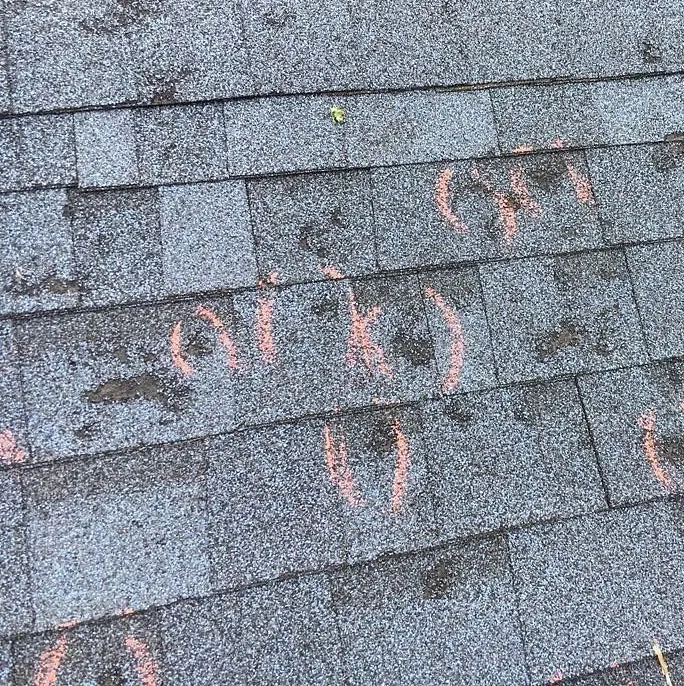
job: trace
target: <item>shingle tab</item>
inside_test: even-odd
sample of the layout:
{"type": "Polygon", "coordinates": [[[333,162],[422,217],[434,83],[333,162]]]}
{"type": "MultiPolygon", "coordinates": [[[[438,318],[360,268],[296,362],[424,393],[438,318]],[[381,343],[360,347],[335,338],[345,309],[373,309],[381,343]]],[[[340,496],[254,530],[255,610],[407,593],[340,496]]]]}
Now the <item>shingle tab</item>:
{"type": "Polygon", "coordinates": [[[333,410],[337,408],[417,399],[431,392],[435,385],[434,351],[428,329],[417,280],[413,277],[395,277],[350,284],[345,281],[333,281],[235,295],[236,314],[242,325],[238,341],[245,362],[238,412],[241,421],[256,423],[333,410]]]}
{"type": "Polygon", "coordinates": [[[39,683],[36,678],[42,666],[44,676],[50,673],[49,667],[57,663],[55,684],[62,686],[81,686],[127,684],[143,685],[160,683],[151,676],[160,674],[162,665],[162,646],[154,615],[136,615],[106,623],[91,623],[59,631],[24,637],[15,642],[16,657],[14,671],[16,686],[27,686],[39,683]],[[148,675],[146,680],[140,677],[144,674],[148,675]]]}
{"type": "MultiPolygon", "coordinates": [[[[233,393],[236,381],[214,326],[194,314],[196,303],[185,303],[177,306],[147,307],[29,321],[20,324],[18,336],[22,353],[24,385],[29,428],[35,459],[45,461],[75,454],[96,452],[228,431],[235,426],[233,393]],[[54,412],[56,402],[61,411],[54,412]]],[[[202,303],[232,329],[232,308],[229,300],[202,303]]]]}
{"type": "Polygon", "coordinates": [[[19,367],[19,358],[15,342],[13,326],[10,321],[0,321],[0,464],[11,465],[23,462],[27,457],[28,450],[23,401],[23,397],[19,367]]]}
{"type": "Polygon", "coordinates": [[[240,100],[224,103],[224,110],[229,170],[232,175],[253,175],[269,173],[336,168],[345,166],[343,150],[344,125],[335,124],[331,117],[331,108],[339,104],[338,100],[325,96],[285,98],[262,98],[251,100],[240,100]]]}
{"type": "Polygon", "coordinates": [[[492,95],[502,151],[511,151],[520,146],[550,147],[554,140],[560,139],[571,146],[583,146],[601,144],[619,144],[663,141],[668,136],[684,130],[684,80],[680,77],[662,77],[646,79],[563,85],[513,87],[494,90],[492,95]]]}
{"type": "Polygon", "coordinates": [[[684,143],[667,143],[662,145],[603,148],[588,150],[587,155],[598,201],[605,238],[612,243],[639,242],[664,238],[681,237],[684,233],[684,143]]]}
{"type": "Polygon", "coordinates": [[[535,686],[545,684],[558,669],[568,677],[587,671],[587,666],[603,667],[649,655],[654,637],[668,650],[682,647],[684,640],[679,609],[684,602],[684,585],[682,581],[682,513],[680,504],[661,504],[593,515],[511,533],[511,552],[529,665],[535,686]]]}
{"type": "MultiPolygon", "coordinates": [[[[572,681],[572,686],[626,686],[630,685],[647,686],[663,686],[664,678],[661,668],[655,655],[650,656],[635,662],[615,665],[608,669],[572,681]]],[[[668,667],[672,683],[676,684],[684,678],[684,656],[680,653],[666,654],[664,657],[668,667]]]]}
{"type": "Polygon", "coordinates": [[[162,187],[160,191],[161,231],[163,258],[164,285],[167,292],[180,293],[234,288],[241,286],[255,286],[257,279],[257,270],[247,196],[243,181],[229,181],[216,183],[162,187]]]}
{"type": "Polygon", "coordinates": [[[450,263],[498,256],[530,255],[602,246],[602,238],[591,185],[583,154],[563,153],[524,156],[505,160],[488,160],[404,168],[396,167],[372,171],[373,193],[381,266],[388,268],[450,263]]]}
{"type": "Polygon", "coordinates": [[[482,266],[480,270],[496,359],[501,379],[507,382],[538,378],[548,378],[556,375],[603,369],[647,361],[642,336],[623,253],[615,251],[514,261],[503,264],[482,266]]]}
{"type": "Polygon", "coordinates": [[[74,252],[78,270],[79,286],[84,304],[109,304],[153,297],[162,291],[162,252],[159,222],[158,193],[156,189],[94,192],[74,192],[70,194],[69,206],[72,217],[74,252]]]}
{"type": "Polygon", "coordinates": [[[302,175],[253,181],[248,186],[259,265],[263,276],[276,271],[282,283],[322,279],[324,267],[334,268],[346,276],[354,276],[372,272],[376,270],[372,204],[368,172],[356,171],[337,173],[302,175]]]}
{"type": "Polygon", "coordinates": [[[684,344],[680,333],[684,327],[684,287],[679,277],[684,267],[684,240],[627,249],[627,258],[634,285],[636,297],[650,351],[653,357],[660,358],[684,354],[684,344]]]}
{"type": "Polygon", "coordinates": [[[402,164],[482,156],[496,152],[498,148],[495,127],[489,95],[485,92],[406,92],[408,93],[362,95],[345,98],[341,103],[346,112],[344,123],[340,125],[345,137],[346,164],[353,167],[362,166],[402,164]]]}
{"type": "Polygon", "coordinates": [[[9,56],[13,87],[13,106],[16,111],[30,111],[101,105],[131,100],[135,97],[134,76],[126,31],[135,20],[139,5],[108,0],[97,2],[90,0],[30,0],[26,2],[8,2],[9,56]]]}
{"type": "MultiPolygon", "coordinates": [[[[0,112],[5,112],[10,110],[10,96],[7,59],[7,46],[6,23],[4,21],[0,23],[0,112]]],[[[0,12],[5,13],[5,1],[0,2],[0,12]]]]}
{"type": "Polygon", "coordinates": [[[486,683],[498,686],[522,684],[526,682],[522,643],[517,628],[514,593],[508,568],[508,558],[505,543],[498,539],[477,541],[444,550],[347,569],[332,575],[332,589],[345,653],[348,681],[353,686],[379,683],[432,685],[457,683],[467,686],[486,683]]]}
{"type": "Polygon", "coordinates": [[[567,382],[470,394],[426,406],[425,442],[431,458],[435,504],[441,535],[451,538],[557,517],[569,516],[597,510],[605,506],[601,481],[574,383],[567,382]]]}
{"type": "Polygon", "coordinates": [[[65,308],[77,305],[82,287],[78,280],[73,257],[72,240],[67,193],[62,189],[0,195],[0,259],[3,287],[0,296],[0,312],[23,312],[65,308]]]}
{"type": "Polygon", "coordinates": [[[72,121],[71,115],[56,115],[0,120],[0,169],[4,169],[0,181],[0,191],[11,190],[19,190],[37,187],[74,184],[76,179],[76,169],[72,121]]]}
{"type": "Polygon", "coordinates": [[[28,556],[23,526],[22,498],[20,478],[17,472],[0,471],[0,568],[2,572],[0,576],[0,638],[30,629],[32,625],[31,600],[28,572],[28,556]]]}
{"type": "Polygon", "coordinates": [[[647,500],[684,487],[684,413],[680,404],[684,397],[684,366],[675,362],[580,377],[580,387],[592,433],[612,503],[616,505],[647,500]]]}
{"type": "Polygon", "coordinates": [[[183,597],[207,593],[209,586],[209,562],[207,554],[205,503],[204,458],[200,452],[187,445],[154,449],[87,462],[71,462],[31,471],[26,474],[25,483],[37,627],[45,629],[65,622],[118,613],[129,608],[137,609],[183,597]]]}
{"type": "Polygon", "coordinates": [[[285,686],[298,686],[302,684],[327,684],[339,686],[345,683],[339,656],[340,647],[326,578],[313,576],[248,590],[236,594],[215,596],[204,601],[179,604],[160,613],[163,630],[166,666],[163,683],[168,686],[213,686],[219,682],[246,686],[251,684],[276,683],[285,686]]]}

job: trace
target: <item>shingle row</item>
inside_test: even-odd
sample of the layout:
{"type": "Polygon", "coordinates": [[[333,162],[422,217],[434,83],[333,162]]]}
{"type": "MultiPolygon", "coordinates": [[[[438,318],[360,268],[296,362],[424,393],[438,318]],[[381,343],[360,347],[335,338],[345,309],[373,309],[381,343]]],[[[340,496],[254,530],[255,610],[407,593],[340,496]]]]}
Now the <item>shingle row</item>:
{"type": "MultiPolygon", "coordinates": [[[[19,638],[0,654],[0,668],[10,686],[31,686],[39,672],[59,674],[58,684],[106,683],[119,677],[128,683],[211,684],[227,680],[231,683],[265,683],[274,678],[285,684],[320,683],[481,684],[538,686],[602,669],[608,670],[580,680],[578,684],[623,683],[630,674],[642,683],[663,683],[651,647],[656,639],[665,651],[682,649],[684,642],[679,619],[683,599],[681,504],[671,502],[597,514],[467,541],[433,550],[387,558],[203,598],[192,599],[141,614],[19,638]]],[[[177,543],[165,530],[148,539],[148,559],[137,566],[125,558],[134,552],[117,553],[117,566],[138,573],[177,543]]],[[[156,525],[149,521],[124,525],[118,537],[131,539],[156,525]]],[[[668,657],[673,679],[680,673],[681,659],[668,657]]]]}
{"type": "Polygon", "coordinates": [[[220,7],[211,1],[143,0],[131,3],[112,0],[94,5],[87,0],[51,2],[6,0],[0,40],[1,108],[11,107],[5,79],[11,77],[11,106],[17,112],[96,106],[133,102],[185,102],[254,94],[312,92],[323,90],[375,89],[572,77],[593,77],[681,70],[682,9],[677,3],[639,1],[610,13],[583,1],[571,7],[548,6],[536,11],[507,0],[484,4],[478,0],[437,5],[424,0],[386,2],[381,8],[367,0],[348,6],[321,7],[311,0],[284,0],[277,4],[255,0],[220,7]]]}

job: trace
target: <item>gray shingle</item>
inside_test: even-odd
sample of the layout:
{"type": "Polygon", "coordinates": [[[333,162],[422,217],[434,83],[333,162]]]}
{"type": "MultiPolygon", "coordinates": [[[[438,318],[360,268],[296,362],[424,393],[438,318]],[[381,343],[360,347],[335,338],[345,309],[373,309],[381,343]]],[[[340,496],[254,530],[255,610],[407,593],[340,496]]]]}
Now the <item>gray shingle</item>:
{"type": "Polygon", "coordinates": [[[501,380],[509,382],[608,368],[647,361],[646,355],[623,254],[616,251],[514,261],[503,264],[482,266],[480,270],[495,354],[501,380]]]}
{"type": "Polygon", "coordinates": [[[441,390],[445,395],[459,390],[467,391],[490,387],[496,384],[492,349],[478,274],[473,268],[463,270],[441,271],[421,274],[420,279],[427,316],[435,348],[436,363],[441,377],[441,390]]]}
{"type": "Polygon", "coordinates": [[[440,551],[343,570],[332,576],[332,588],[345,654],[349,684],[444,684],[516,686],[526,683],[522,644],[517,628],[514,593],[511,583],[505,542],[496,539],[478,541],[440,551]]]}
{"type": "Polygon", "coordinates": [[[69,307],[78,304],[81,287],[78,281],[72,253],[72,238],[69,220],[67,193],[62,189],[0,195],[0,261],[2,272],[2,292],[0,296],[0,312],[22,312],[69,307]]]}
{"type": "Polygon", "coordinates": [[[322,428],[319,423],[308,422],[303,424],[270,428],[235,434],[231,437],[213,442],[209,449],[210,470],[208,479],[213,579],[214,588],[225,588],[277,577],[285,573],[318,568],[345,561],[344,520],[335,489],[329,481],[327,474],[322,428]]]}
{"type": "Polygon", "coordinates": [[[335,124],[331,117],[331,108],[342,102],[326,96],[286,98],[266,98],[226,102],[224,106],[229,171],[235,175],[253,175],[267,173],[335,168],[345,166],[343,150],[344,125],[335,124]]]}
{"type": "Polygon", "coordinates": [[[138,6],[109,0],[98,2],[91,0],[29,0],[25,2],[8,2],[9,56],[13,87],[13,106],[16,111],[30,111],[77,107],[126,101],[135,98],[135,88],[131,57],[126,31],[135,18],[138,6]]]}
{"type": "Polygon", "coordinates": [[[21,463],[27,458],[28,449],[24,413],[23,398],[19,368],[19,359],[16,347],[13,328],[10,321],[0,321],[0,464],[7,465],[21,463]]]}
{"type": "Polygon", "coordinates": [[[0,120],[0,169],[4,169],[0,181],[0,191],[59,185],[69,185],[75,183],[76,173],[72,120],[70,115],[56,115],[0,120]]]}
{"type": "Polygon", "coordinates": [[[684,414],[680,402],[684,397],[684,368],[681,364],[669,363],[581,377],[580,386],[592,433],[610,495],[611,503],[616,505],[647,500],[679,489],[680,482],[684,487],[684,414]]]}
{"type": "Polygon", "coordinates": [[[425,442],[433,464],[433,487],[440,533],[448,539],[555,517],[569,516],[597,510],[605,506],[600,477],[574,383],[565,381],[549,385],[470,394],[426,406],[425,442]]]}
{"type": "Polygon", "coordinates": [[[85,624],[66,630],[25,637],[15,642],[16,655],[14,673],[16,685],[28,686],[38,683],[54,683],[60,686],[84,686],[124,684],[157,684],[150,676],[161,673],[162,647],[154,616],[137,615],[104,623],[85,624]],[[35,679],[41,664],[50,665],[47,655],[60,658],[56,682],[40,682],[35,679]],[[141,678],[141,672],[150,675],[146,680],[141,678]]]}
{"type": "Polygon", "coordinates": [[[346,48],[352,27],[349,10],[343,3],[323,5],[313,0],[285,0],[275,3],[265,0],[246,0],[242,3],[246,40],[249,45],[250,63],[256,89],[259,93],[290,92],[308,92],[320,90],[346,90],[353,81],[355,62],[346,48]]]}
{"type": "Polygon", "coordinates": [[[512,558],[528,660],[535,685],[545,683],[559,669],[567,676],[649,655],[653,639],[657,638],[665,650],[681,648],[684,643],[680,609],[684,601],[681,505],[661,504],[588,516],[511,533],[512,558]]]}
{"type": "Polygon", "coordinates": [[[684,266],[684,240],[627,249],[627,257],[630,271],[632,275],[636,297],[651,355],[656,358],[667,357],[684,354],[684,344],[680,333],[684,328],[684,287],[679,276],[684,266]]]}
{"type": "Polygon", "coordinates": [[[344,130],[346,165],[353,166],[390,165],[482,156],[498,151],[495,125],[488,92],[414,92],[352,96],[341,101],[346,113],[345,122],[339,126],[344,130]]]}
{"type": "Polygon", "coordinates": [[[417,399],[432,391],[436,383],[434,354],[416,277],[396,277],[356,283],[351,286],[345,281],[326,282],[235,295],[236,316],[242,323],[239,336],[241,351],[245,358],[244,384],[238,397],[240,420],[251,423],[294,417],[346,407],[417,399]],[[273,347],[270,343],[268,320],[272,319],[273,347]],[[352,296],[356,315],[352,319],[352,296]]]}
{"type": "MultiPolygon", "coordinates": [[[[0,22],[0,112],[5,112],[10,110],[10,96],[7,59],[7,45],[6,22],[0,22]]],[[[5,17],[5,1],[0,2],[0,11],[5,17]]]]}
{"type": "Polygon", "coordinates": [[[149,0],[137,6],[143,8],[139,21],[133,28],[131,39],[138,82],[138,93],[141,100],[155,103],[181,101],[204,100],[250,94],[252,87],[243,47],[238,4],[217,2],[213,0],[149,0]]]}
{"type": "Polygon", "coordinates": [[[136,184],[139,180],[136,146],[136,119],[135,110],[124,109],[120,110],[92,111],[74,114],[74,122],[77,154],[78,176],[79,185],[83,187],[104,187],[136,184]]]}
{"type": "Polygon", "coordinates": [[[323,267],[334,267],[347,277],[373,272],[376,268],[370,180],[366,172],[345,172],[329,174],[302,175],[253,181],[248,186],[259,264],[262,275],[277,272],[281,281],[286,282],[321,279],[323,267]]]}
{"type": "MultiPolygon", "coordinates": [[[[585,677],[580,678],[571,682],[573,686],[664,686],[664,677],[655,654],[635,662],[616,665],[610,668],[585,677]]],[[[680,653],[664,655],[673,685],[679,683],[684,677],[684,656],[680,653]]]]}
{"type": "Polygon", "coordinates": [[[511,151],[520,146],[550,147],[554,140],[560,139],[571,146],[583,146],[599,144],[616,144],[663,141],[668,135],[684,130],[684,80],[679,77],[661,77],[657,78],[583,84],[513,87],[491,91],[502,150],[511,151]]]}
{"type": "Polygon", "coordinates": [[[279,583],[275,585],[247,590],[237,594],[215,596],[204,601],[179,604],[160,613],[163,630],[166,665],[164,680],[165,686],[213,686],[218,683],[228,683],[242,686],[271,683],[292,686],[303,684],[326,684],[341,686],[344,682],[339,654],[340,648],[326,577],[314,576],[279,583]]]}
{"type": "Polygon", "coordinates": [[[637,242],[673,237],[681,237],[684,233],[684,146],[681,142],[660,145],[619,147],[587,150],[587,156],[598,200],[605,238],[612,243],[637,242]]]}
{"type": "Polygon", "coordinates": [[[101,305],[153,297],[161,291],[162,279],[162,253],[159,223],[158,195],[156,188],[128,191],[72,192],[69,203],[72,219],[74,250],[83,302],[87,304],[101,305]]]}
{"type": "Polygon", "coordinates": [[[23,527],[22,498],[20,480],[17,471],[0,471],[0,570],[0,637],[30,629],[32,624],[31,601],[31,590],[29,584],[26,542],[23,527]]]}
{"type": "Polygon", "coordinates": [[[13,663],[11,651],[11,646],[9,642],[0,641],[0,686],[13,686],[12,671],[13,667],[13,663]]]}
{"type": "MultiPolygon", "coordinates": [[[[228,431],[234,426],[234,373],[227,365],[226,353],[213,326],[194,315],[195,302],[175,306],[149,307],[30,321],[21,324],[18,335],[22,352],[24,386],[30,436],[37,460],[46,461],[69,455],[110,450],[152,442],[161,442],[228,431]],[[188,377],[173,361],[173,334],[180,322],[179,356],[194,372],[188,377]],[[59,404],[60,412],[54,413],[55,404],[59,404]]],[[[229,300],[203,303],[232,328],[232,308],[229,300]]]]}
{"type": "Polygon", "coordinates": [[[216,180],[226,177],[226,152],[221,107],[217,105],[187,105],[144,109],[136,111],[138,160],[141,180],[145,183],[187,182],[216,180]]]}
{"type": "Polygon", "coordinates": [[[24,476],[37,627],[44,629],[69,621],[106,615],[207,592],[209,588],[209,562],[207,554],[205,505],[206,501],[205,460],[200,451],[188,445],[153,449],[86,462],[71,462],[30,471],[24,476]]]}
{"type": "Polygon", "coordinates": [[[528,255],[597,247],[602,244],[601,232],[583,154],[563,154],[533,155],[505,160],[454,163],[447,165],[374,170],[372,177],[381,266],[390,268],[439,264],[497,256],[528,255]]]}
{"type": "Polygon", "coordinates": [[[255,285],[257,278],[257,271],[247,197],[243,181],[229,181],[218,183],[164,187],[160,189],[161,229],[165,289],[172,293],[184,293],[255,285]]]}

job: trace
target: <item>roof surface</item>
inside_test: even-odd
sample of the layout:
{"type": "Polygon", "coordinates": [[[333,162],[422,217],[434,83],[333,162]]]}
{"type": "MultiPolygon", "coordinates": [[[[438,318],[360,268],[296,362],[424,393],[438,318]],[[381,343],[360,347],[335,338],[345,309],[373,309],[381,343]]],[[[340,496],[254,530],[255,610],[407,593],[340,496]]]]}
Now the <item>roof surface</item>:
{"type": "Polygon", "coordinates": [[[674,684],[684,683],[684,454],[684,3],[679,0],[547,3],[403,0],[330,3],[306,0],[4,0],[0,24],[0,686],[211,686],[218,684],[539,686],[551,683],[648,686],[666,683],[652,646],[661,645],[674,684]]]}

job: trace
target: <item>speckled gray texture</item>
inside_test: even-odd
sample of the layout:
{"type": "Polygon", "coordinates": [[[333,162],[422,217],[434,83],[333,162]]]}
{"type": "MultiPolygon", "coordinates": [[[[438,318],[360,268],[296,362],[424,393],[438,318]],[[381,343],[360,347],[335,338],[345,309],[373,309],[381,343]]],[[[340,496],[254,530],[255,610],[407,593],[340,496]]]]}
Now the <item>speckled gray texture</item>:
{"type": "Polygon", "coordinates": [[[0,471],[0,568],[2,572],[0,576],[0,638],[31,629],[33,623],[28,564],[28,553],[23,525],[22,496],[19,475],[15,472],[0,471]]]}
{"type": "Polygon", "coordinates": [[[56,116],[40,116],[0,120],[0,168],[4,171],[0,177],[0,191],[73,184],[76,179],[76,168],[72,122],[70,114],[56,116]]]}
{"type": "Polygon", "coordinates": [[[311,576],[213,598],[200,602],[184,603],[162,611],[160,620],[163,632],[166,668],[163,674],[164,684],[170,686],[210,686],[223,682],[243,686],[272,683],[294,686],[302,684],[327,684],[341,686],[344,682],[339,643],[327,580],[324,576],[311,576]]]}
{"type": "Polygon", "coordinates": [[[558,517],[564,517],[594,511],[606,506],[595,457],[574,384],[566,381],[550,384],[470,394],[426,406],[425,442],[433,464],[432,475],[436,510],[442,536],[452,538],[558,517]]]}
{"type": "MultiPolygon", "coordinates": [[[[6,22],[0,22],[0,112],[5,112],[10,110],[10,95],[7,62],[7,47],[6,22]]],[[[0,11],[4,16],[5,8],[4,0],[0,4],[0,11]]]]}
{"type": "Polygon", "coordinates": [[[72,216],[73,246],[78,276],[77,286],[84,304],[95,305],[110,304],[150,298],[161,292],[162,276],[162,253],[159,223],[158,195],[156,189],[75,193],[70,193],[68,214],[72,216]]]}
{"type": "Polygon", "coordinates": [[[204,456],[190,445],[153,449],[86,462],[71,462],[54,468],[33,470],[24,478],[28,515],[28,532],[32,554],[33,597],[37,628],[46,629],[64,622],[114,614],[184,597],[205,594],[209,587],[209,564],[206,530],[206,494],[204,456]]]}
{"type": "Polygon", "coordinates": [[[28,449],[23,400],[18,353],[12,323],[8,321],[0,321],[0,434],[4,434],[5,440],[5,450],[0,451],[0,464],[8,464],[24,462],[28,449]]]}
{"type": "Polygon", "coordinates": [[[627,251],[627,258],[634,285],[637,302],[642,319],[650,353],[656,359],[680,355],[684,354],[684,344],[680,333],[684,327],[684,287],[679,276],[684,266],[684,240],[630,248],[627,251]]]}
{"type": "Polygon", "coordinates": [[[638,317],[623,254],[618,250],[548,258],[519,260],[497,265],[486,265],[480,268],[495,353],[501,380],[511,382],[614,367],[647,361],[638,317]]]}
{"type": "MultiPolygon", "coordinates": [[[[216,329],[194,314],[196,304],[189,302],[177,306],[147,307],[24,322],[18,328],[23,365],[23,377],[29,429],[36,460],[47,461],[74,454],[89,453],[229,431],[235,425],[234,396],[236,377],[226,363],[226,350],[220,346],[216,329]],[[171,333],[180,322],[180,355],[194,372],[189,377],[174,364],[171,352],[171,333]]],[[[231,327],[232,306],[229,300],[203,303],[231,327]]]]}
{"type": "MultiPolygon", "coordinates": [[[[660,666],[655,654],[635,662],[621,664],[569,682],[561,682],[561,686],[565,683],[572,684],[572,686],[664,686],[664,677],[660,666]]],[[[684,657],[681,652],[671,654],[665,654],[664,657],[668,668],[672,683],[676,684],[684,678],[684,657]]]]}
{"type": "Polygon", "coordinates": [[[681,111],[684,100],[684,81],[681,76],[580,84],[540,86],[524,86],[494,90],[492,94],[500,143],[503,151],[511,151],[521,145],[548,148],[558,139],[571,146],[651,142],[662,141],[668,136],[684,130],[684,116],[681,111]]]}
{"type": "Polygon", "coordinates": [[[414,167],[395,167],[373,171],[373,194],[378,237],[380,264],[386,268],[413,267],[489,258],[540,254],[600,247],[602,240],[595,203],[583,154],[555,153],[547,155],[523,156],[502,161],[496,159],[414,167]]]}
{"type": "Polygon", "coordinates": [[[323,279],[323,268],[335,268],[345,276],[355,276],[372,272],[376,269],[375,255],[373,213],[368,172],[361,171],[326,174],[316,174],[267,179],[249,182],[248,187],[260,272],[264,276],[276,271],[282,283],[323,279]]]}
{"type": "Polygon", "coordinates": [[[484,683],[500,686],[526,683],[522,644],[515,620],[515,598],[512,586],[505,543],[500,539],[485,539],[435,552],[375,563],[342,571],[332,576],[331,583],[345,653],[348,681],[352,685],[389,683],[431,685],[456,683],[471,686],[484,683]]]}
{"type": "Polygon", "coordinates": [[[661,504],[588,516],[510,534],[511,552],[529,665],[535,685],[545,684],[558,668],[569,677],[587,670],[587,666],[602,667],[648,655],[655,637],[666,650],[681,648],[684,642],[679,610],[684,602],[684,578],[682,574],[682,513],[681,504],[661,504]]]}
{"type": "Polygon", "coordinates": [[[684,233],[684,143],[666,143],[659,145],[596,149],[587,151],[592,180],[599,204],[601,220],[606,240],[611,243],[634,243],[667,238],[681,237],[684,233]]]}
{"type": "Polygon", "coordinates": [[[81,287],[78,282],[76,266],[73,255],[68,197],[63,189],[0,195],[0,266],[2,283],[0,295],[0,312],[21,312],[68,308],[78,304],[81,287]]]}
{"type": "Polygon", "coordinates": [[[11,649],[11,644],[8,642],[0,641],[0,686],[13,686],[12,670],[13,664],[11,649]]]}
{"type": "Polygon", "coordinates": [[[215,183],[162,187],[159,192],[161,216],[161,237],[163,249],[163,275],[165,290],[171,293],[187,293],[197,291],[223,290],[243,286],[255,286],[257,279],[257,269],[247,196],[244,183],[239,180],[215,183]]]}
{"type": "Polygon", "coordinates": [[[680,403],[684,398],[684,365],[673,362],[625,370],[587,375],[580,378],[580,388],[612,504],[616,505],[647,500],[680,490],[684,485],[684,414],[680,403]],[[648,446],[651,440],[657,462],[653,463],[648,446]],[[653,413],[654,426],[649,429],[649,416],[653,413]]]}

